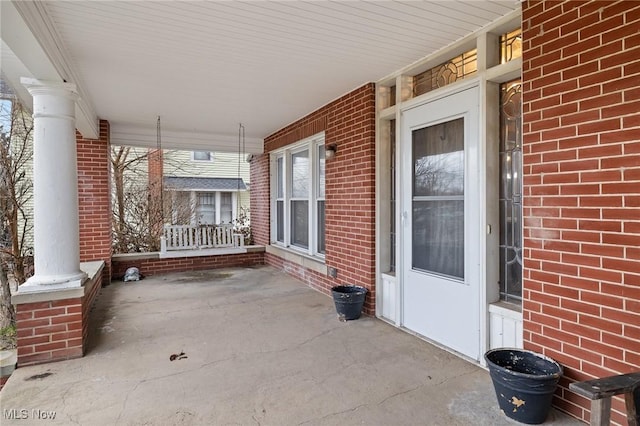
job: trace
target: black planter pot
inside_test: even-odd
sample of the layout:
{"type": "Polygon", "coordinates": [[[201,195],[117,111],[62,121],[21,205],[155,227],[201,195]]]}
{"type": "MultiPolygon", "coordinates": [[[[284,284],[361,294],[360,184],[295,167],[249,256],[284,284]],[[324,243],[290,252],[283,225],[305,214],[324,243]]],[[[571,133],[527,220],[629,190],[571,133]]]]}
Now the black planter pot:
{"type": "Polygon", "coordinates": [[[353,320],[359,318],[363,307],[367,291],[366,288],[359,286],[336,286],[332,288],[332,294],[337,313],[342,318],[346,320],[353,320]]]}
{"type": "Polygon", "coordinates": [[[506,416],[522,423],[531,424],[539,424],[544,422],[551,407],[552,398],[559,379],[563,373],[562,366],[547,356],[530,351],[510,348],[499,348],[488,351],[484,356],[489,368],[499,405],[506,416]]]}

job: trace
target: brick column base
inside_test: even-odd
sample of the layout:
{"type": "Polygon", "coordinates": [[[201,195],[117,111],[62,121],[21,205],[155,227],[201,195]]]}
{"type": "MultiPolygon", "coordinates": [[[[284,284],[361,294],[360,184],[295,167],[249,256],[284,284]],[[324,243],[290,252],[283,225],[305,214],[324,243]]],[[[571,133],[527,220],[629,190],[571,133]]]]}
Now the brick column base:
{"type": "Polygon", "coordinates": [[[88,335],[89,311],[95,300],[102,284],[104,262],[90,262],[81,265],[82,269],[90,275],[88,281],[81,287],[56,290],[44,292],[17,294],[13,296],[13,302],[17,308],[16,317],[18,366],[24,366],[81,357],[85,354],[88,335]]]}

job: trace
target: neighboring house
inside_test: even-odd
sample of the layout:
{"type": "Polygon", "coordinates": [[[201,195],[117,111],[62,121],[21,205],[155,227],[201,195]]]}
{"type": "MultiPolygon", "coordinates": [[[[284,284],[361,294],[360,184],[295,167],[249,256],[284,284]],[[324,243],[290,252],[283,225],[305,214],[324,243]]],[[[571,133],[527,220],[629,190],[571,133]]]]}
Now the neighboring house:
{"type": "Polygon", "coordinates": [[[229,224],[243,215],[249,216],[249,165],[242,154],[202,151],[165,151],[164,156],[163,172],[164,178],[164,190],[171,193],[172,208],[171,224],[229,224]]]}
{"type": "Polygon", "coordinates": [[[249,164],[242,155],[235,153],[196,151],[164,150],[162,157],[162,167],[157,167],[155,151],[131,146],[128,159],[141,158],[125,171],[125,192],[134,192],[133,196],[138,196],[141,191],[154,191],[148,187],[158,181],[157,173],[163,175],[162,187],[164,191],[165,205],[171,204],[171,213],[165,212],[164,223],[176,225],[229,224],[243,215],[249,216],[249,164]]]}

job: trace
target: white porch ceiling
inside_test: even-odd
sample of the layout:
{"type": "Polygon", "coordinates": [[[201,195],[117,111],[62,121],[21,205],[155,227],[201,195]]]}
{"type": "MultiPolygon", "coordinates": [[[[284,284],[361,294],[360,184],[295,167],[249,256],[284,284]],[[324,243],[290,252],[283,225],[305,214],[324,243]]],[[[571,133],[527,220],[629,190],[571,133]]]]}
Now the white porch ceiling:
{"type": "Polygon", "coordinates": [[[216,2],[194,1],[51,1],[36,4],[54,27],[48,31],[59,37],[62,45],[58,46],[75,72],[75,81],[84,91],[97,116],[111,123],[114,142],[141,145],[155,144],[156,117],[161,115],[162,129],[171,135],[171,148],[198,149],[234,149],[239,122],[246,127],[248,151],[259,152],[262,138],[357,87],[371,81],[375,81],[456,41],[521,6],[518,0],[502,1],[290,1],[234,1],[216,2]]]}

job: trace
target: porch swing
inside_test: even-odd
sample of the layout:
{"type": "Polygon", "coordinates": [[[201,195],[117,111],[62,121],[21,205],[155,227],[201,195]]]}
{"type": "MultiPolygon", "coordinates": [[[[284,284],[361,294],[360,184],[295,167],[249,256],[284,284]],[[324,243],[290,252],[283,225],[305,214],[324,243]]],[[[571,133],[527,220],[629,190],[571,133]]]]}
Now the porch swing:
{"type": "MultiPolygon", "coordinates": [[[[207,226],[177,225],[164,226],[164,194],[163,179],[160,181],[160,201],[162,208],[161,216],[163,229],[161,233],[161,252],[184,250],[220,248],[243,248],[245,244],[245,217],[239,213],[240,208],[236,208],[236,214],[229,224],[222,224],[207,226]]],[[[237,204],[239,204],[239,196],[241,188],[241,163],[245,150],[244,126],[240,122],[238,133],[238,156],[237,179],[237,204]]],[[[157,118],[157,149],[162,153],[161,127],[160,116],[157,118]]]]}

